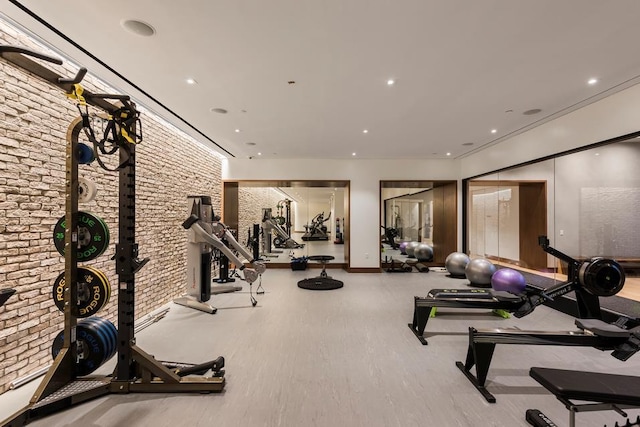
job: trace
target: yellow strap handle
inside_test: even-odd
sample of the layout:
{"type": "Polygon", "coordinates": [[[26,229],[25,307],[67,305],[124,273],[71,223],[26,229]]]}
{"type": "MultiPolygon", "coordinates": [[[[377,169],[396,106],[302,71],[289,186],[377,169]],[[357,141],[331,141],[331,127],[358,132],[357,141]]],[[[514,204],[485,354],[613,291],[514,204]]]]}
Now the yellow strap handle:
{"type": "Polygon", "coordinates": [[[79,105],[86,105],[86,101],[84,97],[83,96],[84,88],[78,83],[73,85],[73,89],[71,93],[66,94],[69,99],[77,100],[79,105]]]}
{"type": "MultiPolygon", "coordinates": [[[[134,144],[136,143],[133,138],[131,138],[127,131],[126,131],[124,127],[120,126],[120,133],[122,137],[126,139],[129,143],[134,144]]],[[[126,119],[129,115],[125,112],[121,112],[120,114],[120,118],[122,119],[126,119]]]]}
{"type": "Polygon", "coordinates": [[[135,141],[130,137],[128,133],[125,129],[121,127],[120,130],[121,135],[130,143],[135,145],[135,141]]]}

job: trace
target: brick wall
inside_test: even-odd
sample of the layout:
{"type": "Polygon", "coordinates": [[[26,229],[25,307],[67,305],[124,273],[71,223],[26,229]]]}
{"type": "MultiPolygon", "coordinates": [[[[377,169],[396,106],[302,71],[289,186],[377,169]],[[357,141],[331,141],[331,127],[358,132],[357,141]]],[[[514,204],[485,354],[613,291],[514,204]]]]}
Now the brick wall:
{"type": "MultiPolygon", "coordinates": [[[[0,59],[0,287],[18,290],[0,310],[0,393],[5,391],[11,381],[51,363],[51,342],[63,327],[64,317],[55,307],[51,295],[53,281],[64,269],[64,259],[55,250],[52,231],[57,220],[64,215],[65,139],[68,125],[79,115],[75,105],[62,91],[0,59]]],[[[151,261],[136,275],[136,318],[143,316],[184,292],[186,233],[180,225],[187,215],[186,198],[188,194],[208,194],[212,196],[214,209],[220,212],[221,162],[219,156],[153,115],[143,111],[142,120],[144,139],[137,147],[136,234],[141,258],[149,257],[151,261]]],[[[117,294],[115,262],[111,260],[117,240],[118,190],[117,172],[106,172],[95,163],[81,166],[79,175],[95,182],[98,188],[97,199],[79,208],[104,218],[111,232],[111,243],[104,255],[86,264],[104,271],[110,281],[112,290],[111,303],[98,315],[116,322],[117,294]]],[[[23,46],[41,52],[45,51],[24,35],[0,21],[0,43],[23,46]]],[[[82,83],[88,90],[115,93],[113,89],[88,76],[82,83]]],[[[56,68],[59,73],[69,76],[76,74],[71,65],[56,68]]],[[[117,156],[107,162],[113,167],[117,156]]]]}

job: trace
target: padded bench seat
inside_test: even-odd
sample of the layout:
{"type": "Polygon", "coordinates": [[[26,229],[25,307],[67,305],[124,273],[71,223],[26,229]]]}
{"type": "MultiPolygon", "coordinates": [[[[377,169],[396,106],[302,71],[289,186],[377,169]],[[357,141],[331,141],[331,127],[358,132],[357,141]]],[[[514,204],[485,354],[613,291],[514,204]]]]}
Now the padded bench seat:
{"type": "Polygon", "coordinates": [[[532,367],[529,375],[556,396],[569,400],[578,400],[636,406],[640,407],[640,377],[613,374],[566,370],[548,368],[532,367]]]}
{"type": "MultiPolygon", "coordinates": [[[[570,426],[575,427],[575,413],[580,412],[608,410],[614,410],[624,416],[623,408],[640,408],[640,377],[623,375],[536,367],[531,367],[530,376],[553,394],[561,401],[570,412],[570,426]],[[589,403],[575,403],[571,401],[580,401],[589,403]]],[[[537,425],[554,425],[552,424],[533,424],[537,425]]]]}

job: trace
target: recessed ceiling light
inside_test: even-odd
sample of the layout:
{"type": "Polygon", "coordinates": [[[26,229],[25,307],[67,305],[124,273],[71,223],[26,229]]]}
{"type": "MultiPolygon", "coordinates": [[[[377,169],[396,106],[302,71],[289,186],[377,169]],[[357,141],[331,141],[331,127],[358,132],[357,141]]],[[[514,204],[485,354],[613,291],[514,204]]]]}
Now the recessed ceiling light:
{"type": "Polygon", "coordinates": [[[587,81],[587,83],[590,85],[596,85],[594,84],[598,83],[598,79],[596,78],[592,78],[587,81]]]}
{"type": "Polygon", "coordinates": [[[198,82],[195,79],[191,78],[187,78],[186,81],[187,84],[192,85],[196,84],[198,82]]]}
{"type": "Polygon", "coordinates": [[[253,142],[246,142],[246,145],[250,146],[254,146],[257,144],[253,142]]]}
{"type": "Polygon", "coordinates": [[[228,111],[226,109],[220,108],[211,108],[211,110],[209,111],[221,114],[227,114],[228,111]]]}
{"type": "Polygon", "coordinates": [[[136,19],[127,19],[119,22],[123,28],[131,33],[144,37],[150,37],[156,33],[155,28],[145,22],[139,21],[136,19]]]}
{"type": "Polygon", "coordinates": [[[388,80],[387,81],[387,85],[391,86],[395,84],[395,80],[394,79],[390,79],[388,80]]]}
{"type": "Polygon", "coordinates": [[[363,131],[364,134],[367,134],[368,132],[367,128],[366,130],[365,128],[363,131]]]}
{"type": "Polygon", "coordinates": [[[352,156],[356,156],[356,153],[354,152],[353,151],[352,156]]]}
{"type": "Polygon", "coordinates": [[[235,132],[238,133],[240,132],[240,129],[235,129],[235,132]]]}
{"type": "Polygon", "coordinates": [[[504,113],[512,113],[513,111],[513,109],[509,109],[504,111],[506,112],[504,113]]]}
{"type": "Polygon", "coordinates": [[[497,133],[497,129],[492,129],[491,132],[493,134],[497,133]]]}
{"type": "Polygon", "coordinates": [[[452,154],[449,152],[447,152],[446,155],[449,156],[452,154]]]}
{"type": "Polygon", "coordinates": [[[524,115],[534,115],[540,113],[542,110],[538,108],[534,108],[534,109],[527,110],[522,113],[524,115]]]}
{"type": "Polygon", "coordinates": [[[598,153],[593,154],[596,156],[597,156],[601,155],[598,153]]]}
{"type": "Polygon", "coordinates": [[[260,152],[258,152],[257,155],[260,156],[263,154],[260,152]]]}
{"type": "Polygon", "coordinates": [[[156,31],[152,26],[144,22],[137,20],[121,20],[121,26],[130,32],[140,36],[148,37],[154,35],[156,31]]]}
{"type": "Polygon", "coordinates": [[[469,143],[464,143],[461,145],[466,146],[471,146],[475,144],[471,142],[467,142],[469,143]]]}

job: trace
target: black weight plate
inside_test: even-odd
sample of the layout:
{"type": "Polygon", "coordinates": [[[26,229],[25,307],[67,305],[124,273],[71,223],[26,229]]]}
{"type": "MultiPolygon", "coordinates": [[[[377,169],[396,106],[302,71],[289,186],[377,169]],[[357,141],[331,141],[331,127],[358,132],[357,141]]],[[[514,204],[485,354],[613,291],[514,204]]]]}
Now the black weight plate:
{"type": "MultiPolygon", "coordinates": [[[[77,317],[82,318],[89,317],[95,314],[105,306],[109,301],[111,289],[109,283],[104,275],[100,271],[90,267],[78,267],[78,283],[82,285],[78,290],[77,317]],[[81,292],[82,288],[86,292],[81,292]]],[[[64,302],[65,274],[63,271],[56,279],[53,286],[52,294],[54,302],[60,311],[64,311],[64,302]]]]}
{"type": "MultiPolygon", "coordinates": [[[[78,223],[79,231],[78,236],[79,244],[77,254],[77,260],[83,262],[92,260],[104,253],[109,244],[110,237],[108,228],[102,219],[90,213],[78,211],[78,223]]],[[[57,250],[61,255],[64,255],[65,243],[65,234],[66,226],[65,215],[59,219],[54,228],[54,243],[57,250]]]]}

